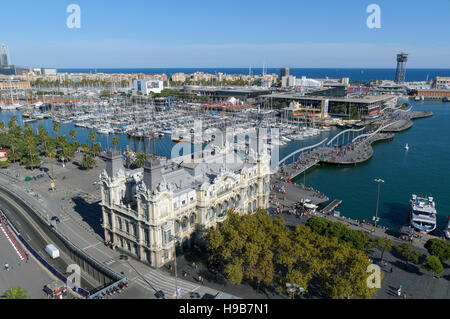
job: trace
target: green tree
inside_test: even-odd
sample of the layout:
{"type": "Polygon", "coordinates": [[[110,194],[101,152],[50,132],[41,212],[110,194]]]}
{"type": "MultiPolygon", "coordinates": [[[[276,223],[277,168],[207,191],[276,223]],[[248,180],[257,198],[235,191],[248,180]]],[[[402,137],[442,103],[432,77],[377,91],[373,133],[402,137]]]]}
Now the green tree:
{"type": "Polygon", "coordinates": [[[58,122],[54,122],[53,129],[56,135],[58,135],[59,132],[61,128],[61,124],[58,122]]]}
{"type": "Polygon", "coordinates": [[[71,130],[69,133],[70,138],[73,140],[76,138],[77,134],[76,130],[71,130]]]}
{"type": "Polygon", "coordinates": [[[91,149],[91,152],[93,156],[97,157],[103,150],[101,146],[100,147],[100,143],[94,143],[91,149]]]}
{"type": "Polygon", "coordinates": [[[5,123],[2,121],[0,121],[0,130],[4,130],[5,128],[5,123]]]}
{"type": "Polygon", "coordinates": [[[91,142],[93,144],[97,137],[96,133],[92,131],[91,131],[89,135],[89,139],[91,142]]]}
{"type": "Polygon", "coordinates": [[[48,141],[48,132],[47,132],[42,124],[40,124],[38,128],[40,141],[42,144],[44,153],[47,153],[48,141]]]}
{"type": "Polygon", "coordinates": [[[14,287],[13,287],[8,290],[4,292],[4,297],[3,295],[2,299],[25,299],[29,298],[26,293],[28,292],[24,289],[18,286],[14,287]]]}
{"type": "Polygon", "coordinates": [[[385,251],[390,252],[391,252],[392,249],[394,245],[392,241],[386,238],[377,238],[375,242],[376,242],[376,246],[381,252],[381,261],[382,263],[385,251]]]}
{"type": "Polygon", "coordinates": [[[53,179],[54,173],[54,165],[53,161],[56,157],[57,151],[53,146],[50,146],[47,151],[47,156],[50,160],[51,164],[51,175],[53,179]]]}
{"type": "Polygon", "coordinates": [[[424,253],[417,251],[415,251],[412,244],[410,243],[404,243],[399,246],[395,246],[395,249],[405,258],[406,262],[405,269],[409,269],[408,268],[409,261],[413,261],[418,264],[418,260],[423,254],[424,253]]]}
{"type": "Polygon", "coordinates": [[[89,170],[95,167],[96,163],[96,161],[94,157],[91,153],[86,153],[83,158],[81,165],[83,168],[89,170]]]}
{"type": "Polygon", "coordinates": [[[444,271],[443,265],[442,264],[439,258],[435,256],[427,256],[425,262],[421,267],[428,271],[432,271],[434,276],[434,273],[438,274],[442,274],[444,271]]]}
{"type": "MultiPolygon", "coordinates": [[[[376,293],[376,288],[368,288],[367,282],[369,275],[366,270],[370,263],[368,257],[364,251],[353,247],[353,243],[341,241],[336,237],[327,237],[314,232],[309,226],[299,226],[293,231],[286,227],[282,218],[273,219],[263,210],[258,210],[256,214],[242,215],[235,214],[232,210],[227,213],[227,219],[217,227],[209,230],[206,234],[207,249],[210,255],[210,261],[223,270],[227,279],[234,284],[240,284],[245,280],[254,281],[259,288],[260,284],[275,285],[281,291],[286,292],[286,283],[296,284],[304,288],[304,292],[308,291],[311,280],[315,279],[321,292],[331,298],[369,298],[376,293]],[[275,269],[280,269],[279,273],[275,274],[275,269]]],[[[329,228],[322,227],[324,232],[329,228]]],[[[324,221],[317,220],[322,225],[324,221]]]]}
{"type": "Polygon", "coordinates": [[[146,161],[148,157],[148,154],[144,153],[137,153],[136,159],[135,161],[135,165],[140,168],[144,166],[146,161]]]}
{"type": "Polygon", "coordinates": [[[314,216],[308,220],[307,225],[315,232],[321,235],[326,236],[330,238],[335,237],[341,242],[346,242],[351,243],[354,248],[361,250],[367,250],[372,248],[375,246],[375,242],[366,234],[359,230],[353,230],[346,226],[341,223],[337,222],[330,221],[322,217],[314,216]]]}
{"type": "Polygon", "coordinates": [[[441,239],[434,238],[429,240],[428,240],[424,246],[426,248],[430,255],[438,257],[439,259],[442,263],[447,262],[450,258],[450,243],[447,242],[441,239]]]}
{"type": "Polygon", "coordinates": [[[12,116],[12,117],[9,122],[8,124],[8,128],[10,128],[10,129],[16,126],[17,124],[17,116],[12,116]]]}
{"type": "Polygon", "coordinates": [[[85,143],[81,146],[82,148],[84,153],[89,153],[90,149],[90,148],[89,144],[85,143]]]}
{"type": "Polygon", "coordinates": [[[117,149],[118,143],[119,145],[119,140],[117,136],[114,136],[112,140],[112,143],[115,149],[117,149]]]}

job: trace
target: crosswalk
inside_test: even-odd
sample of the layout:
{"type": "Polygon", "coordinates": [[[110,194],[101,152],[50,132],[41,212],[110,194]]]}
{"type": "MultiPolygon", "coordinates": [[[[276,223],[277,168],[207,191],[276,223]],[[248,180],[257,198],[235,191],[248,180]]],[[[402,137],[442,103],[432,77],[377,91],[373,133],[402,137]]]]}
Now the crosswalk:
{"type": "Polygon", "coordinates": [[[133,281],[142,287],[148,290],[156,292],[160,290],[164,292],[166,299],[175,299],[175,294],[177,287],[181,289],[180,295],[177,297],[181,299],[188,298],[191,292],[197,292],[201,295],[200,291],[204,288],[203,286],[178,278],[176,283],[174,277],[171,277],[164,274],[159,270],[153,270],[141,276],[135,278],[133,281]]]}

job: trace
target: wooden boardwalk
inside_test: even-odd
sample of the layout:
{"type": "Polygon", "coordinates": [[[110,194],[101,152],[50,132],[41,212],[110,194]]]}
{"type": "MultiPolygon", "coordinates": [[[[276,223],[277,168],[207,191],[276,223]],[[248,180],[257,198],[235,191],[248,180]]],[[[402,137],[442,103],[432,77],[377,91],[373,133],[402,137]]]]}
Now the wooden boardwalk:
{"type": "Polygon", "coordinates": [[[327,206],[323,209],[321,211],[322,214],[329,214],[333,211],[340,205],[341,205],[343,201],[338,199],[336,199],[327,206]]]}

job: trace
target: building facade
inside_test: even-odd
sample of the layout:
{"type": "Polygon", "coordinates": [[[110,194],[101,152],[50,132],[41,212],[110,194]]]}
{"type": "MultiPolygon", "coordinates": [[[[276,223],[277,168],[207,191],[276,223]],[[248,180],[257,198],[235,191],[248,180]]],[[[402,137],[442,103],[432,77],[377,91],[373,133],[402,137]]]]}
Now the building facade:
{"type": "Polygon", "coordinates": [[[450,89],[450,77],[444,77],[436,76],[432,83],[432,88],[435,89],[450,89]]]}
{"type": "Polygon", "coordinates": [[[7,46],[3,44],[0,44],[0,67],[7,67],[11,65],[9,50],[7,46]]]}
{"type": "Polygon", "coordinates": [[[107,152],[107,168],[100,176],[102,195],[103,227],[105,234],[105,241],[111,243],[119,249],[157,268],[173,260],[176,247],[184,248],[189,246],[203,231],[224,221],[228,211],[233,210],[240,214],[252,213],[259,208],[268,208],[270,189],[270,155],[251,155],[247,160],[243,160],[229,147],[215,148],[172,160],[163,160],[153,157],[145,163],[144,168],[132,171],[125,171],[120,153],[107,152]]]}
{"type": "Polygon", "coordinates": [[[162,80],[135,80],[134,83],[134,88],[135,92],[140,92],[144,95],[149,95],[152,93],[160,93],[164,90],[164,85],[162,80]]]}

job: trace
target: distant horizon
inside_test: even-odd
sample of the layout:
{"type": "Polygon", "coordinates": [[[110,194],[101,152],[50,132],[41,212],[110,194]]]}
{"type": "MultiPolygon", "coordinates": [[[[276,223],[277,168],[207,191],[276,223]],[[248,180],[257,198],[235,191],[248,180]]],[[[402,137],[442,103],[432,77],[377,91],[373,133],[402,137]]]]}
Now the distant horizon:
{"type": "MultiPolygon", "coordinates": [[[[68,70],[77,69],[81,70],[94,69],[104,69],[109,70],[120,69],[124,70],[129,69],[215,69],[249,69],[249,67],[223,67],[219,66],[203,67],[186,67],[181,67],[47,67],[50,68],[54,68],[62,70],[68,70]]],[[[265,70],[286,68],[293,69],[368,69],[379,70],[383,69],[388,70],[396,70],[396,67],[297,67],[282,66],[278,67],[266,67],[265,70]]],[[[444,68],[428,67],[411,67],[406,70],[450,70],[450,68],[442,67],[444,68]]],[[[251,67],[252,70],[259,69],[264,69],[261,67],[251,67]]],[[[34,66],[30,68],[35,68],[34,66]]]]}

